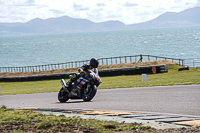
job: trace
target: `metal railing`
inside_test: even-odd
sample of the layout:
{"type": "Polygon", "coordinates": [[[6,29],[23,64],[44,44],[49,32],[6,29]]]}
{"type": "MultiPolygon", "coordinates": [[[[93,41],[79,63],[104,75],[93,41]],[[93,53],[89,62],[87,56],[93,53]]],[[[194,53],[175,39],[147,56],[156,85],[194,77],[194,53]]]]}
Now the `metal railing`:
{"type": "Polygon", "coordinates": [[[188,66],[193,68],[200,67],[200,58],[195,58],[197,59],[184,59],[184,66],[188,66]]]}
{"type": "MultiPolygon", "coordinates": [[[[124,56],[116,57],[102,58],[98,59],[99,61],[99,65],[106,65],[122,63],[140,62],[148,61],[163,60],[168,60],[181,65],[184,65],[185,61],[183,59],[179,59],[164,57],[148,55],[136,55],[132,56],[124,56]]],[[[69,68],[80,67],[84,64],[88,64],[90,60],[85,60],[83,61],[66,62],[64,63],[52,64],[42,65],[32,66],[14,67],[0,67],[0,73],[5,72],[28,72],[39,71],[43,71],[59,69],[69,68]]]]}

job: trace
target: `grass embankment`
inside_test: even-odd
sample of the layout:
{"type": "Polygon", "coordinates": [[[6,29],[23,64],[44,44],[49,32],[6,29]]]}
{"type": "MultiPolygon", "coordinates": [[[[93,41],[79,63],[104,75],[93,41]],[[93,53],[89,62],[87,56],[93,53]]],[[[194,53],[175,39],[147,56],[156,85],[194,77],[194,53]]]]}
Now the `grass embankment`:
{"type": "Polygon", "coordinates": [[[46,132],[52,133],[59,132],[84,132],[95,133],[99,132],[100,133],[104,132],[125,131],[130,130],[134,131],[138,130],[142,131],[146,131],[155,130],[148,126],[143,126],[140,124],[135,124],[137,123],[132,124],[128,124],[113,122],[100,121],[98,120],[86,119],[76,118],[66,117],[63,115],[59,116],[51,115],[45,115],[40,113],[29,111],[22,110],[16,111],[7,109],[4,107],[5,108],[0,108],[0,132],[11,132],[15,133],[36,132],[41,132],[39,133],[46,132]]]}
{"type": "MultiPolygon", "coordinates": [[[[102,77],[102,79],[103,83],[97,88],[99,89],[120,88],[132,87],[136,87],[157,86],[178,85],[199,84],[200,84],[200,68],[190,68],[190,70],[178,71],[179,66],[175,64],[172,64],[168,65],[168,73],[152,74],[148,74],[147,76],[147,80],[146,82],[142,82],[142,80],[141,75],[126,75],[120,76],[106,77],[102,77]]],[[[53,92],[57,92],[61,88],[60,81],[60,80],[48,80],[44,81],[40,81],[20,82],[1,82],[0,84],[1,90],[0,95],[24,94],[31,93],[53,92]]],[[[68,80],[67,78],[66,81],[68,80]]]]}
{"type": "MultiPolygon", "coordinates": [[[[59,69],[46,71],[42,71],[26,72],[8,72],[0,73],[0,77],[15,77],[24,76],[41,75],[58,74],[62,73],[66,73],[77,72],[78,68],[78,67],[76,68],[71,68],[59,69]]],[[[140,62],[124,63],[115,64],[107,65],[101,65],[97,68],[100,70],[108,69],[123,68],[131,67],[146,66],[154,65],[169,64],[175,64],[167,60],[158,60],[156,61],[152,61],[140,62]]]]}

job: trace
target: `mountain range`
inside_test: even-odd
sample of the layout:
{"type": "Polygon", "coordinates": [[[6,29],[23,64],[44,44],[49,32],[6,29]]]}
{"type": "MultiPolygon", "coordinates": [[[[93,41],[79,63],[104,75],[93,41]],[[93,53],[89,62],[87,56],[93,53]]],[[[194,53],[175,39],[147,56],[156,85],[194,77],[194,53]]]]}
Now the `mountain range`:
{"type": "Polygon", "coordinates": [[[178,13],[172,12],[167,12],[163,14],[152,20],[146,22],[135,24],[126,25],[123,23],[119,21],[109,21],[97,23],[95,23],[89,20],[85,19],[78,19],[65,16],[57,18],[42,19],[36,18],[25,23],[0,23],[0,36],[9,35],[19,35],[46,34],[61,34],[66,33],[87,32],[98,32],[107,31],[128,30],[140,29],[153,28],[159,28],[176,27],[195,26],[200,25],[200,7],[196,7],[194,8],[190,8],[178,13]]]}

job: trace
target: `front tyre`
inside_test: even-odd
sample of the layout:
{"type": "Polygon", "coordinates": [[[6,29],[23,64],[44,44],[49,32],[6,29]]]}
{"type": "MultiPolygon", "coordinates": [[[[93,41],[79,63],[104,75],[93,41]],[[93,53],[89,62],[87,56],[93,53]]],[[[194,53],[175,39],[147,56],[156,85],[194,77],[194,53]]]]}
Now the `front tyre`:
{"type": "Polygon", "coordinates": [[[95,95],[96,95],[97,89],[96,85],[89,85],[88,88],[84,89],[82,97],[83,101],[88,101],[92,100],[95,95]]]}
{"type": "Polygon", "coordinates": [[[58,94],[58,100],[61,102],[65,102],[69,100],[68,93],[65,91],[67,90],[65,90],[62,88],[61,88],[58,94]]]}

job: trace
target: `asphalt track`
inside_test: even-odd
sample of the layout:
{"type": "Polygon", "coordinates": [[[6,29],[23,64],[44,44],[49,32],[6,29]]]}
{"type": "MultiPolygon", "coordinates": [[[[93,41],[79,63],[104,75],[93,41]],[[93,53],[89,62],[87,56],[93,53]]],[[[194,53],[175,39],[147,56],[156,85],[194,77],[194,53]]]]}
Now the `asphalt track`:
{"type": "MultiPolygon", "coordinates": [[[[9,108],[49,108],[72,109],[86,109],[101,110],[124,111],[134,111],[147,112],[168,113],[186,115],[191,115],[200,116],[200,85],[180,85],[176,86],[167,86],[145,87],[125,88],[109,89],[105,89],[99,90],[94,98],[91,102],[83,102],[81,99],[77,100],[70,100],[65,103],[60,103],[57,98],[57,92],[45,93],[28,94],[10,95],[0,95],[0,106],[4,105],[9,108]]],[[[59,86],[58,89],[59,91],[59,86]]]]}

